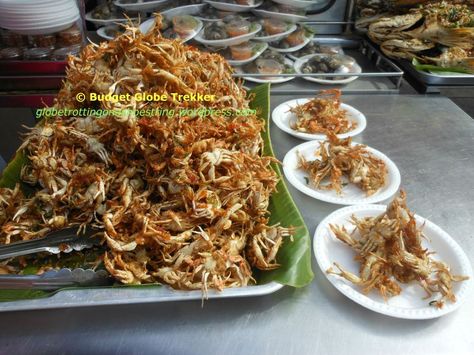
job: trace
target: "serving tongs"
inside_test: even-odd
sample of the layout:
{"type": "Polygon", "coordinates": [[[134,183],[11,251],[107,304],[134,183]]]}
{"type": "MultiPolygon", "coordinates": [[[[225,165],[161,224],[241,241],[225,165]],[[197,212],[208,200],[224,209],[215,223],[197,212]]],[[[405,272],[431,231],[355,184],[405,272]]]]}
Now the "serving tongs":
{"type": "Polygon", "coordinates": [[[84,232],[78,235],[78,228],[69,228],[55,231],[40,239],[38,239],[13,243],[0,246],[0,260],[36,253],[41,252],[49,252],[55,254],[62,252],[80,251],[86,248],[90,248],[99,244],[101,240],[99,237],[101,233],[91,228],[87,228],[84,232]]]}
{"type": "MultiPolygon", "coordinates": [[[[39,275],[0,275],[0,289],[28,289],[55,290],[67,287],[88,286],[99,286],[111,284],[112,280],[108,273],[104,270],[94,271],[96,270],[78,268],[73,270],[66,268],[58,270],[51,270],[39,275]]],[[[0,247],[0,260],[41,252],[49,252],[55,254],[62,252],[78,251],[98,245],[102,242],[100,237],[101,233],[94,229],[88,228],[83,233],[78,235],[78,228],[69,228],[53,232],[43,238],[29,241],[23,241],[1,246],[0,247]]]]}
{"type": "Polygon", "coordinates": [[[64,268],[59,270],[49,270],[40,275],[0,275],[0,289],[31,289],[52,291],[68,287],[106,286],[112,284],[113,280],[105,269],[97,271],[90,269],[75,268],[75,269],[64,268]]]}

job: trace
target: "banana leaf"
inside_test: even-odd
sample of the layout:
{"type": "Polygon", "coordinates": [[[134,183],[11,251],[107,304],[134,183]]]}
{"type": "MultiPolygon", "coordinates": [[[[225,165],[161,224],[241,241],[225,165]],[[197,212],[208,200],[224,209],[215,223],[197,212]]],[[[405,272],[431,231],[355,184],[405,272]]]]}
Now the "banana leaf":
{"type": "MultiPolygon", "coordinates": [[[[288,237],[280,248],[277,258],[280,268],[270,271],[256,271],[254,276],[259,285],[273,281],[292,287],[303,287],[309,284],[314,276],[311,266],[311,245],[309,233],[301,215],[292,199],[282,178],[282,174],[278,164],[274,163],[272,167],[280,178],[276,192],[271,196],[269,209],[270,213],[270,224],[279,223],[283,226],[293,226],[297,228],[292,241],[288,237]]],[[[268,83],[256,87],[249,92],[252,98],[250,108],[257,110],[258,114],[266,121],[266,129],[262,134],[264,141],[264,155],[274,156],[271,143],[269,118],[270,114],[270,87],[268,83]]],[[[20,181],[20,172],[27,159],[23,152],[18,152],[13,159],[4,170],[0,180],[0,187],[14,187],[16,183],[20,181]]],[[[0,301],[8,301],[44,297],[61,291],[49,292],[35,290],[0,290],[0,301]]],[[[153,286],[148,285],[145,287],[159,287],[159,285],[153,286]]],[[[29,187],[23,184],[22,187],[29,187]]]]}
{"type": "Polygon", "coordinates": [[[412,61],[412,64],[417,70],[429,72],[435,74],[443,75],[456,74],[474,74],[474,73],[462,68],[456,67],[442,67],[434,65],[426,64],[421,64],[415,57],[412,61]]]}

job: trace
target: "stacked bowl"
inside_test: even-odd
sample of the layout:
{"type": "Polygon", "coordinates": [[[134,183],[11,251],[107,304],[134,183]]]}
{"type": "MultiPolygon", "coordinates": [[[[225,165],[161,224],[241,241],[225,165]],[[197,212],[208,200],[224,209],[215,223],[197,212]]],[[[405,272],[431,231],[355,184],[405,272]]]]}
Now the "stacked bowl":
{"type": "Polygon", "coordinates": [[[0,27],[25,35],[37,35],[54,33],[68,28],[80,18],[80,13],[76,0],[0,0],[0,27]]]}

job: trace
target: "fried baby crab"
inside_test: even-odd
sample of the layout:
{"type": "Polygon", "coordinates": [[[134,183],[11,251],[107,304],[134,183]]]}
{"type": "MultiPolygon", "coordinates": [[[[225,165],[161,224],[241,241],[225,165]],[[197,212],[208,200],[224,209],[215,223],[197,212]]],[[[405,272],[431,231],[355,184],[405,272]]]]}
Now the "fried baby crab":
{"type": "Polygon", "coordinates": [[[278,267],[277,252],[284,241],[293,233],[293,229],[269,224],[268,202],[279,180],[271,165],[273,158],[262,155],[264,122],[254,113],[243,116],[238,112],[249,107],[249,100],[241,84],[232,80],[232,70],[221,56],[201,52],[178,41],[163,38],[159,32],[160,16],[148,35],[143,35],[137,28],[129,27],[114,40],[86,47],[78,57],[70,58],[66,79],[55,102],[55,108],[87,108],[92,105],[124,114],[95,117],[58,117],[47,119],[28,132],[18,152],[26,155],[28,161],[21,171],[21,180],[36,190],[31,196],[25,197],[19,188],[0,190],[0,240],[5,243],[44,237],[50,231],[76,225],[90,225],[102,231],[106,251],[102,257],[106,268],[118,281],[128,284],[162,282],[178,289],[220,289],[243,286],[254,283],[253,269],[270,270],[278,267]],[[80,103],[74,98],[79,91],[89,98],[89,93],[109,94],[166,93],[169,101],[108,101],[80,103]],[[213,102],[174,101],[172,93],[179,95],[192,94],[217,95],[213,102]],[[174,110],[175,115],[135,116],[135,110],[160,109],[174,110]],[[205,109],[215,109],[207,116],[178,114],[180,109],[205,109]],[[217,110],[231,112],[230,116],[217,114],[217,110]]]}
{"type": "Polygon", "coordinates": [[[385,163],[367,150],[366,146],[361,144],[353,145],[351,138],[343,139],[339,139],[331,132],[327,132],[328,139],[320,143],[320,146],[315,153],[317,159],[309,161],[299,153],[299,168],[308,173],[308,184],[316,189],[329,190],[335,190],[338,194],[342,194],[342,190],[345,180],[356,185],[364,191],[369,196],[374,194],[385,185],[387,176],[387,169],[385,163]]]}
{"type": "Polygon", "coordinates": [[[347,118],[345,110],[341,109],[341,103],[340,101],[341,91],[337,89],[333,89],[320,92],[317,96],[306,103],[290,109],[290,112],[296,115],[296,121],[292,126],[293,129],[301,132],[314,133],[322,133],[331,132],[335,134],[340,134],[349,132],[357,127],[357,123],[352,121],[347,118]]]}
{"type": "Polygon", "coordinates": [[[391,297],[399,295],[402,291],[400,284],[416,282],[426,291],[428,299],[435,295],[439,298],[428,303],[439,308],[443,307],[446,300],[454,303],[456,299],[453,290],[453,283],[468,280],[466,276],[452,274],[448,265],[441,261],[433,259],[431,255],[435,253],[426,249],[422,246],[423,235],[422,228],[418,227],[413,213],[407,208],[405,191],[401,191],[399,195],[389,204],[385,212],[375,217],[358,218],[353,215],[351,223],[355,226],[354,232],[349,233],[344,226],[330,225],[330,229],[336,238],[352,248],[356,253],[355,260],[360,263],[359,276],[346,270],[339,264],[335,262],[334,267],[328,268],[327,273],[337,275],[361,287],[364,293],[368,294],[373,289],[378,290],[381,296],[386,300],[391,297]]]}

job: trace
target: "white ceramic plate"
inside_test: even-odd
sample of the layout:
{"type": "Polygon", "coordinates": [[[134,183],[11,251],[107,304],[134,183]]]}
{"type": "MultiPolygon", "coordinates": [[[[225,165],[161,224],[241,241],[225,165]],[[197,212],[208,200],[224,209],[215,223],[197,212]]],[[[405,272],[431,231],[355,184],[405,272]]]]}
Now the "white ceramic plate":
{"type": "Polygon", "coordinates": [[[307,45],[312,39],[311,37],[306,37],[303,43],[300,44],[296,46],[288,48],[282,48],[274,47],[270,45],[270,48],[278,52],[283,53],[289,53],[297,51],[301,49],[307,45]]]}
{"type": "MultiPolygon", "coordinates": [[[[260,83],[270,83],[275,84],[287,82],[292,80],[296,77],[249,77],[245,76],[244,79],[251,82],[260,83]]],[[[287,58],[285,58],[285,64],[286,64],[290,66],[294,63],[293,62],[287,58]]],[[[235,72],[239,74],[243,72],[241,68],[239,67],[235,67],[235,72]]]]}
{"type": "Polygon", "coordinates": [[[273,2],[289,6],[296,8],[306,8],[315,5],[327,2],[326,0],[314,0],[310,1],[298,0],[272,0],[273,2]]]}
{"type": "Polygon", "coordinates": [[[472,283],[473,274],[472,268],[466,255],[452,237],[438,226],[428,220],[415,214],[415,218],[418,226],[423,226],[423,231],[427,238],[423,243],[424,247],[436,252],[433,258],[446,262],[451,268],[453,274],[470,276],[469,280],[453,283],[457,302],[453,303],[446,301],[444,307],[440,309],[429,305],[430,299],[423,299],[427,294],[417,283],[401,284],[403,292],[398,296],[390,298],[386,303],[375,289],[367,295],[362,292],[359,286],[355,285],[336,275],[329,275],[325,272],[336,261],[347,270],[358,275],[360,264],[354,260],[355,254],[350,247],[338,240],[329,229],[329,224],[344,225],[349,232],[355,228],[350,222],[350,217],[354,215],[360,218],[376,216],[386,211],[386,206],[380,205],[361,205],[342,208],[332,213],[321,222],[316,229],[313,241],[313,248],[318,265],[331,283],[348,298],[373,311],[397,318],[414,319],[429,319],[439,317],[455,310],[467,299],[472,283]]]}
{"type": "MultiPolygon", "coordinates": [[[[356,80],[359,76],[352,76],[342,79],[338,79],[332,80],[324,79],[324,77],[302,77],[306,80],[322,84],[332,84],[330,85],[339,84],[346,84],[356,80]]],[[[301,69],[304,64],[311,58],[317,56],[325,56],[328,54],[311,54],[298,58],[294,63],[294,68],[296,72],[302,74],[301,69]]],[[[362,73],[362,68],[355,62],[352,67],[351,73],[362,73]]],[[[328,77],[332,74],[328,73],[328,77]]]]}
{"type": "Polygon", "coordinates": [[[116,0],[118,1],[114,1],[114,5],[115,5],[124,9],[124,10],[131,11],[143,11],[152,10],[158,8],[163,5],[164,5],[172,0],[157,0],[138,3],[132,3],[128,4],[124,3],[123,4],[121,0],[116,0]]]}
{"type": "MultiPolygon", "coordinates": [[[[314,134],[302,132],[295,130],[291,127],[296,120],[295,114],[291,113],[290,109],[306,103],[311,99],[293,99],[281,104],[274,109],[272,113],[272,119],[276,126],[285,132],[295,137],[305,140],[322,140],[326,139],[326,134],[314,134]]],[[[365,115],[353,107],[347,104],[341,103],[341,108],[345,110],[347,118],[351,121],[357,123],[357,127],[349,132],[336,135],[339,139],[356,136],[366,129],[366,119],[365,115]]]]}
{"type": "Polygon", "coordinates": [[[247,64],[255,60],[256,59],[267,49],[268,45],[267,43],[256,43],[256,49],[254,54],[251,58],[244,60],[237,60],[227,59],[228,63],[234,66],[239,66],[247,64]]]}
{"type": "Polygon", "coordinates": [[[207,46],[216,46],[220,47],[237,45],[248,41],[254,38],[261,29],[263,27],[259,24],[254,24],[255,28],[252,32],[239,36],[224,39],[220,40],[208,40],[203,38],[204,32],[204,28],[199,32],[194,39],[199,42],[207,46]]]}
{"type": "Polygon", "coordinates": [[[348,205],[356,205],[376,203],[384,201],[389,199],[398,191],[401,180],[400,173],[394,162],[390,160],[387,156],[375,149],[368,147],[366,149],[376,157],[384,161],[388,171],[386,179],[386,185],[371,196],[367,196],[365,192],[354,184],[350,183],[342,188],[342,194],[338,195],[335,190],[319,190],[311,187],[306,183],[307,173],[298,168],[298,151],[306,160],[311,161],[316,159],[315,153],[319,147],[321,141],[316,140],[301,144],[291,149],[285,156],[283,162],[283,168],[285,176],[290,183],[297,189],[310,197],[323,201],[335,204],[348,205]]]}
{"type": "Polygon", "coordinates": [[[308,18],[307,16],[302,16],[293,14],[285,13],[281,13],[275,12],[259,9],[253,9],[252,12],[258,16],[266,18],[273,18],[294,23],[302,21],[309,19],[308,18]]]}
{"type": "Polygon", "coordinates": [[[215,8],[222,11],[235,12],[245,12],[255,8],[261,5],[263,1],[259,1],[257,0],[254,5],[244,5],[229,3],[225,3],[217,1],[205,0],[203,1],[209,4],[215,8]]]}
{"type": "Polygon", "coordinates": [[[265,36],[257,37],[254,38],[255,40],[263,42],[269,42],[278,41],[282,39],[293,32],[297,29],[297,25],[293,24],[289,27],[289,29],[283,32],[277,34],[265,36]]]}
{"type": "MultiPolygon", "coordinates": [[[[199,22],[195,30],[183,37],[181,37],[181,39],[184,43],[192,39],[200,32],[203,27],[203,22],[197,18],[195,16],[194,19],[199,22]]],[[[155,18],[151,18],[140,25],[140,31],[144,34],[148,33],[155,21],[155,18]]]]}

